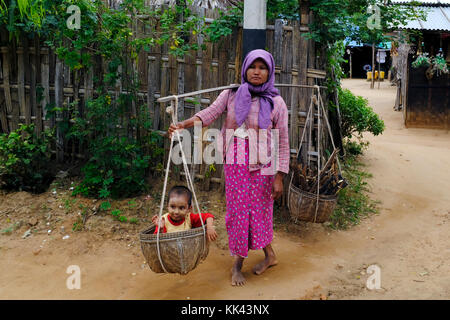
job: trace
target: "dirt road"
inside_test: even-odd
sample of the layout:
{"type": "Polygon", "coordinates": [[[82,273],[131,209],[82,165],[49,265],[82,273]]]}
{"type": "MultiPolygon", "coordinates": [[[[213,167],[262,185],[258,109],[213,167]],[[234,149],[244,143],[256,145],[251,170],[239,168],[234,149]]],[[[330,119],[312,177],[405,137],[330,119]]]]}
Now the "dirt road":
{"type": "Polygon", "coordinates": [[[370,104],[386,123],[386,131],[380,137],[366,136],[370,146],[363,159],[373,176],[369,183],[372,189],[371,197],[381,201],[379,214],[363,220],[361,224],[346,231],[328,231],[320,225],[311,225],[299,234],[288,234],[282,231],[276,231],[273,244],[278,256],[279,265],[258,276],[251,274],[251,267],[263,257],[262,252],[253,252],[245,262],[243,270],[248,282],[246,286],[237,288],[230,285],[231,258],[228,251],[212,246],[208,259],[186,276],[153,274],[146,265],[136,238],[123,241],[86,232],[72,233],[69,239],[61,241],[61,235],[50,236],[41,232],[25,239],[20,236],[0,235],[0,299],[9,299],[296,299],[368,299],[450,299],[450,159],[450,135],[444,131],[403,128],[401,113],[392,110],[396,90],[386,82],[378,89],[370,90],[368,83],[362,80],[346,80],[343,86],[369,99],[370,104]],[[68,265],[78,265],[81,269],[81,290],[68,290],[66,286],[68,265]],[[371,264],[379,267],[381,278],[381,289],[370,290],[365,286],[369,275],[365,272],[371,264]]]}

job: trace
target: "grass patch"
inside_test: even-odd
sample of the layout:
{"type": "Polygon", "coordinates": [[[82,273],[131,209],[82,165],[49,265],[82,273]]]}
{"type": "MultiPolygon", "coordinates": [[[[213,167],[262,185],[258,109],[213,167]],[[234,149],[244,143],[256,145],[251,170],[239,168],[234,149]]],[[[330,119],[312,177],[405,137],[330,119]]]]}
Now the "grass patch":
{"type": "Polygon", "coordinates": [[[337,205],[327,224],[331,229],[345,229],[353,225],[359,224],[360,220],[370,214],[378,212],[377,206],[379,202],[371,199],[367,193],[370,192],[367,180],[372,177],[372,174],[364,170],[365,165],[359,160],[359,155],[362,155],[362,150],[366,148],[367,143],[355,149],[355,143],[346,144],[346,157],[342,164],[342,175],[348,181],[348,186],[339,192],[337,205]]]}
{"type": "Polygon", "coordinates": [[[19,229],[22,225],[23,224],[19,221],[20,222],[13,223],[7,228],[0,230],[0,234],[10,235],[11,234],[16,230],[19,229]]]}

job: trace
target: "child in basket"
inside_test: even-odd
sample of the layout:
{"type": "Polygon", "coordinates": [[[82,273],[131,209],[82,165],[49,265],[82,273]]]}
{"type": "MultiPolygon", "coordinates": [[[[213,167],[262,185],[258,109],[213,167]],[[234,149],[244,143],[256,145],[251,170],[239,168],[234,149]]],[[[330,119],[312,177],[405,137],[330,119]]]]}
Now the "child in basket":
{"type": "Polygon", "coordinates": [[[195,214],[191,212],[192,208],[191,202],[192,200],[192,194],[190,190],[183,186],[175,186],[169,191],[168,198],[168,213],[164,214],[161,219],[159,226],[158,223],[158,216],[156,215],[152,217],[152,221],[156,226],[154,234],[158,233],[158,227],[162,228],[160,233],[185,231],[193,228],[201,227],[202,223],[201,218],[203,220],[203,224],[206,224],[206,231],[208,240],[214,241],[218,238],[213,224],[214,216],[209,213],[202,213],[200,218],[200,214],[195,214]]]}

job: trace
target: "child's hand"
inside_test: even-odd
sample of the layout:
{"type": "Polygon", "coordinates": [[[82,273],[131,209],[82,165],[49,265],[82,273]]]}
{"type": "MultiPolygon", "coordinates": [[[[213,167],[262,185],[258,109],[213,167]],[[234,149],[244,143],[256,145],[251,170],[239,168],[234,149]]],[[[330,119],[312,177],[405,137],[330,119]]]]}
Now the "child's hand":
{"type": "MultiPolygon", "coordinates": [[[[152,223],[156,225],[157,225],[158,217],[159,216],[155,215],[152,218],[152,223]]],[[[159,226],[159,228],[163,228],[165,224],[164,222],[165,222],[163,217],[162,216],[159,226]]]]}
{"type": "Polygon", "coordinates": [[[216,240],[218,236],[215,230],[215,227],[213,226],[208,226],[207,229],[207,236],[209,241],[214,241],[216,240]]]}

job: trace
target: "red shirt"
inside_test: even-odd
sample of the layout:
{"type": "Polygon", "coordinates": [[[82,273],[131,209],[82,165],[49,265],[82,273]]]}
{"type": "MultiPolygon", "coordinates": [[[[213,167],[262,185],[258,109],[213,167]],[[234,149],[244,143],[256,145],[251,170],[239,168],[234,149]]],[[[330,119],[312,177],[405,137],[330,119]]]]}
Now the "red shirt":
{"type": "MultiPolygon", "coordinates": [[[[191,224],[192,228],[202,227],[202,223],[200,219],[200,214],[198,214],[190,213],[191,224]]],[[[167,217],[168,222],[175,226],[180,225],[186,220],[184,219],[174,222],[171,218],[169,214],[167,217]]],[[[209,213],[201,213],[203,224],[205,224],[207,218],[214,218],[214,215],[213,215],[209,213]]],[[[158,226],[156,226],[155,229],[154,234],[156,234],[158,230],[158,226]]],[[[162,233],[166,233],[167,231],[165,227],[164,226],[162,233]]]]}

